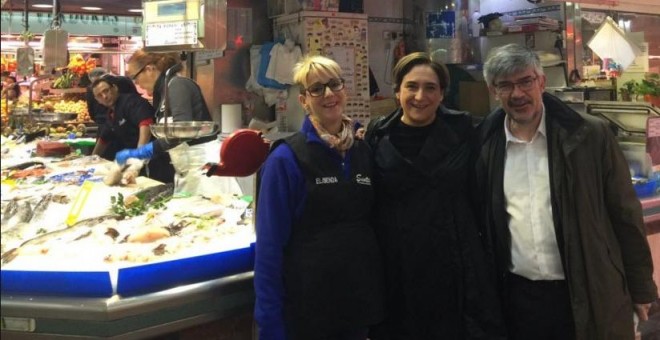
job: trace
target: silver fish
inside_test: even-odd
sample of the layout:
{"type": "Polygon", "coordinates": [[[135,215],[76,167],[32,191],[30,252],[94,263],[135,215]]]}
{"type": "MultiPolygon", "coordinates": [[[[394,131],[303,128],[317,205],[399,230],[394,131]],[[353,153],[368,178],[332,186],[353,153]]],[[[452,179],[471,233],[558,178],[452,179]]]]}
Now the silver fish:
{"type": "Polygon", "coordinates": [[[30,220],[31,222],[35,222],[40,220],[50,204],[51,201],[53,196],[52,193],[47,193],[49,194],[44,195],[40,201],[36,204],[33,210],[32,216],[30,220]]]}
{"type": "Polygon", "coordinates": [[[6,170],[22,170],[30,168],[34,168],[45,167],[45,164],[42,162],[34,161],[30,161],[28,162],[22,163],[15,165],[3,168],[1,169],[6,170]]]}
{"type": "Polygon", "coordinates": [[[147,188],[136,193],[132,195],[137,197],[141,199],[147,205],[153,204],[155,202],[164,198],[172,196],[173,194],[174,185],[170,183],[171,184],[162,184],[147,188]]]}
{"type": "Polygon", "coordinates": [[[14,248],[18,247],[28,234],[30,234],[33,228],[30,224],[26,223],[19,223],[4,231],[0,235],[0,253],[5,253],[6,249],[14,248]]]}
{"type": "Polygon", "coordinates": [[[85,219],[77,222],[75,224],[71,226],[71,228],[79,226],[94,226],[108,220],[114,219],[115,220],[119,220],[123,219],[123,217],[119,215],[115,214],[107,214],[109,215],[104,215],[85,219]]]}
{"type": "Polygon", "coordinates": [[[1,219],[2,231],[4,232],[6,228],[5,227],[7,223],[18,211],[18,200],[14,199],[9,202],[5,208],[2,213],[2,221],[1,219]]]}
{"type": "Polygon", "coordinates": [[[2,228],[3,232],[9,230],[14,227],[20,223],[24,222],[28,222],[32,217],[32,207],[29,201],[25,201],[24,203],[20,204],[17,203],[18,206],[15,213],[12,216],[2,223],[2,228]]]}
{"type": "Polygon", "coordinates": [[[52,240],[65,243],[68,242],[81,239],[91,235],[91,228],[104,221],[111,219],[119,220],[121,217],[117,215],[105,215],[97,217],[82,220],[70,227],[64,226],[60,229],[42,234],[27,240],[22,243],[17,247],[5,247],[10,250],[5,251],[4,248],[0,258],[3,264],[9,263],[19,254],[22,247],[33,245],[40,245],[52,240]]]}
{"type": "Polygon", "coordinates": [[[32,219],[33,213],[33,211],[32,206],[29,201],[25,201],[19,208],[17,214],[19,218],[19,222],[28,222],[32,219]]]}
{"type": "Polygon", "coordinates": [[[61,238],[65,235],[74,234],[78,237],[86,233],[88,229],[110,219],[118,220],[122,218],[118,215],[104,215],[97,217],[91,218],[79,221],[70,227],[66,227],[37,236],[22,243],[21,246],[30,245],[30,244],[35,245],[42,244],[51,239],[56,238],[61,238]]]}

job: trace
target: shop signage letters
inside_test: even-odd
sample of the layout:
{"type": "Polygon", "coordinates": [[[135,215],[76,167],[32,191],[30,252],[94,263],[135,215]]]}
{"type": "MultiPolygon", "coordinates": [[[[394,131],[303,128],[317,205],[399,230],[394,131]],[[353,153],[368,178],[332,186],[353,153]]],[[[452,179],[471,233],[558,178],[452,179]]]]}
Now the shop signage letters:
{"type": "MultiPolygon", "coordinates": [[[[104,35],[127,36],[137,36],[141,35],[143,17],[135,16],[127,16],[84,14],[70,14],[60,14],[60,27],[71,34],[78,35],[104,35]]],[[[18,34],[23,31],[24,13],[22,12],[1,11],[1,29],[3,34],[12,33],[18,34]]],[[[50,28],[53,17],[53,13],[39,12],[28,12],[28,24],[32,32],[42,32],[50,28]]]]}

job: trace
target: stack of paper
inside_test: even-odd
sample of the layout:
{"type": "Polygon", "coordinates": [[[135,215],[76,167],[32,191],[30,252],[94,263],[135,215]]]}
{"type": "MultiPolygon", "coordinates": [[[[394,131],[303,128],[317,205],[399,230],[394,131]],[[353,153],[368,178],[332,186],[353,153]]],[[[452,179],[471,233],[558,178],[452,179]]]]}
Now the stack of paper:
{"type": "Polygon", "coordinates": [[[513,22],[511,22],[507,25],[508,29],[508,32],[532,32],[542,30],[559,30],[559,21],[555,19],[550,18],[543,16],[518,16],[520,17],[515,17],[513,22]]]}

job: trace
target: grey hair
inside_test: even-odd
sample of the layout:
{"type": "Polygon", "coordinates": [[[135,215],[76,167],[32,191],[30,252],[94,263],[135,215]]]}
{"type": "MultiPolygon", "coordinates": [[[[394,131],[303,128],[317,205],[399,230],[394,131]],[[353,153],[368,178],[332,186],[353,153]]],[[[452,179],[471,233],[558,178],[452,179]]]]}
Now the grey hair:
{"type": "Polygon", "coordinates": [[[539,57],[533,50],[518,44],[509,44],[493,49],[489,54],[487,60],[484,65],[483,72],[484,77],[488,86],[494,85],[494,80],[499,77],[506,77],[526,70],[531,67],[533,67],[537,75],[543,75],[544,73],[539,57]]]}

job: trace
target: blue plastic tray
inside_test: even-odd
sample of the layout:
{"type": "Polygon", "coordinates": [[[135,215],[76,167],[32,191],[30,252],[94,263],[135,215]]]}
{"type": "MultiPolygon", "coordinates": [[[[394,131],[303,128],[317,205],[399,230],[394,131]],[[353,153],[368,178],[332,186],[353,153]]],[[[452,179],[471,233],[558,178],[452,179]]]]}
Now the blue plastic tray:
{"type": "Polygon", "coordinates": [[[649,180],[648,182],[635,184],[634,187],[637,197],[639,198],[651,196],[655,194],[657,189],[657,181],[655,180],[649,180]]]}

